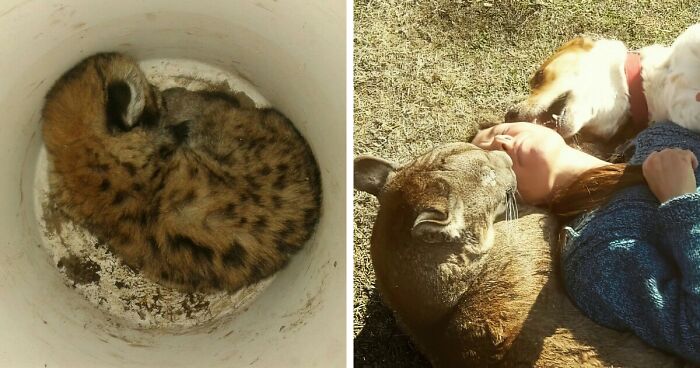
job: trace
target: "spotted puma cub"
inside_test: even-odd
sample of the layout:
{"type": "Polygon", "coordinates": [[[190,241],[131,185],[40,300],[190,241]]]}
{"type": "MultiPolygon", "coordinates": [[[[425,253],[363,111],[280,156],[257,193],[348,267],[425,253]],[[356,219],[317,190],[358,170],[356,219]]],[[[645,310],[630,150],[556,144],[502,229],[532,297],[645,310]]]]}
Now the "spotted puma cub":
{"type": "Polygon", "coordinates": [[[192,92],[179,88],[160,91],[151,85],[133,60],[121,54],[103,53],[85,59],[62,76],[49,91],[42,111],[44,140],[51,163],[50,189],[53,200],[71,219],[83,225],[106,243],[129,266],[140,269],[145,275],[166,285],[186,290],[237,289],[266,277],[279,270],[310,237],[319,218],[321,199],[320,173],[310,147],[287,119],[274,109],[242,109],[236,99],[224,93],[206,91],[192,92]]]}

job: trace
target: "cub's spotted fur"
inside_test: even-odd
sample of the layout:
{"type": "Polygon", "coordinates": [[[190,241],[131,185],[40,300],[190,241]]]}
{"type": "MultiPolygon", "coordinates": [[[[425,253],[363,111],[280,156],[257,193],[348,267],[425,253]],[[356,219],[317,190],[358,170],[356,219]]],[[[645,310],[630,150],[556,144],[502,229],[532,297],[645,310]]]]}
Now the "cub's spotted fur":
{"type": "Polygon", "coordinates": [[[90,56],[63,75],[49,91],[42,114],[44,139],[52,166],[50,187],[54,201],[69,217],[85,226],[110,246],[126,264],[167,285],[187,290],[223,289],[233,291],[274,273],[308,240],[319,218],[321,195],[319,170],[308,144],[284,116],[272,109],[242,109],[236,99],[222,92],[203,91],[193,92],[178,88],[160,92],[150,84],[136,63],[124,55],[110,53],[90,56]]]}

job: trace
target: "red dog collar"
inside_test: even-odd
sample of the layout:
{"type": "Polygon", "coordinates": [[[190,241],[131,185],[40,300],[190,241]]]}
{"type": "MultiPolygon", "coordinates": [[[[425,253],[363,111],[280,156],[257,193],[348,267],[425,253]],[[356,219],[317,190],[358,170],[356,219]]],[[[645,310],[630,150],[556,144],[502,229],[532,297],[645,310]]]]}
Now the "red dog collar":
{"type": "Polygon", "coordinates": [[[629,96],[630,111],[634,125],[641,127],[646,127],[648,124],[648,107],[643,88],[641,70],[641,55],[637,52],[628,52],[625,64],[625,73],[628,86],[629,96]]]}

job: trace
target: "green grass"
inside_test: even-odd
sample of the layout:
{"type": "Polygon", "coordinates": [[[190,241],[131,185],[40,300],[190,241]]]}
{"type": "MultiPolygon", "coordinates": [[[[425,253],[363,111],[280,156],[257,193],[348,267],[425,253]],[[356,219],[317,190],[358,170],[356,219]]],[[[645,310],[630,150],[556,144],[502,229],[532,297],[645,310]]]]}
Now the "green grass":
{"type": "MultiPolygon", "coordinates": [[[[400,0],[357,0],[354,5],[354,86],[354,154],[372,154],[399,162],[404,162],[441,143],[471,139],[480,124],[500,122],[507,108],[526,95],[528,78],[542,60],[562,43],[580,34],[590,34],[623,40],[632,49],[655,43],[669,43],[686,27],[700,20],[700,3],[693,1],[594,1],[536,0],[506,1],[432,0],[422,1],[400,0]]],[[[382,305],[374,285],[374,276],[368,250],[372,224],[376,216],[377,202],[372,196],[356,192],[354,198],[354,311],[355,367],[417,367],[426,365],[425,360],[416,353],[408,339],[397,327],[389,311],[382,305]]]]}

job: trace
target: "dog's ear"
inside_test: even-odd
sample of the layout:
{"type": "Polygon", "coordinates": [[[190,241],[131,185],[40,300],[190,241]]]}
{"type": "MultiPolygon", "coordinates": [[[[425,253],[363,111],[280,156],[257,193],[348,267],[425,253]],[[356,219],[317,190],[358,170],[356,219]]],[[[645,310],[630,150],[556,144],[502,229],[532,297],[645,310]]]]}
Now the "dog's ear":
{"type": "Polygon", "coordinates": [[[377,197],[387,181],[388,177],[395,172],[398,166],[392,162],[379,158],[371,156],[360,156],[354,159],[354,188],[371,194],[377,197]]]}
{"type": "Polygon", "coordinates": [[[593,46],[595,42],[593,38],[588,35],[581,35],[570,40],[565,43],[557,49],[557,52],[560,52],[571,49],[572,50],[590,50],[593,46]]]}
{"type": "Polygon", "coordinates": [[[574,39],[586,39],[590,41],[598,41],[606,39],[607,38],[602,35],[594,33],[589,33],[583,32],[585,33],[579,33],[575,35],[574,39]]]}

